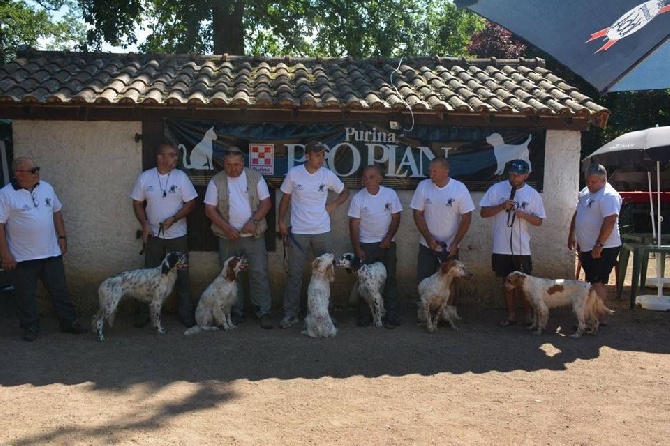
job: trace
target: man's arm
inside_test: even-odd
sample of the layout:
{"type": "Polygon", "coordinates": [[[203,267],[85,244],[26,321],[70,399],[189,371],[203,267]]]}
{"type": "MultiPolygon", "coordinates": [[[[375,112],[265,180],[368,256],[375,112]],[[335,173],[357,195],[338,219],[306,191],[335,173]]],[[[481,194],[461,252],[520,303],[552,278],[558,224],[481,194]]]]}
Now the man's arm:
{"type": "Polygon", "coordinates": [[[224,220],[219,213],[216,205],[205,204],[205,214],[212,222],[214,224],[222,229],[226,235],[229,240],[235,240],[240,237],[240,233],[225,220],[224,220]]]}
{"type": "Polygon", "coordinates": [[[400,212],[391,214],[391,221],[388,229],[386,234],[380,244],[380,248],[386,249],[390,247],[393,239],[399,227],[400,219],[400,212]]]}
{"type": "Polygon", "coordinates": [[[426,241],[430,249],[434,251],[437,246],[437,244],[433,237],[428,230],[424,215],[424,211],[413,209],[413,215],[414,221],[417,228],[426,241]]]}
{"type": "Polygon", "coordinates": [[[604,218],[603,223],[602,223],[596,243],[593,247],[592,252],[592,258],[600,258],[604,247],[602,246],[607,240],[611,234],[613,230],[617,220],[618,214],[614,214],[604,218]]]}
{"type": "Polygon", "coordinates": [[[271,207],[271,201],[269,197],[260,201],[258,209],[254,212],[250,218],[245,224],[241,231],[243,233],[253,234],[255,225],[254,221],[260,221],[265,218],[271,207]]]}
{"type": "Polygon", "coordinates": [[[471,224],[472,212],[467,212],[469,213],[461,214],[461,221],[458,228],[455,236],[449,248],[449,256],[455,255],[461,242],[468,230],[471,224]]]}
{"type": "Polygon", "coordinates": [[[339,195],[337,199],[327,204],[326,205],[326,211],[330,214],[341,205],[341,204],[346,202],[349,197],[349,192],[348,188],[345,187],[339,195]]]}
{"type": "Polygon", "coordinates": [[[152,234],[151,228],[147,219],[143,201],[133,200],[133,207],[136,218],[141,225],[143,234],[142,239],[146,245],[149,235],[152,234]]]}
{"type": "Polygon", "coordinates": [[[520,210],[516,210],[515,213],[516,216],[527,221],[530,225],[534,226],[538,226],[538,227],[542,225],[543,219],[537,216],[520,210]]]}
{"type": "Polygon", "coordinates": [[[53,219],[58,239],[58,244],[62,255],[65,255],[67,251],[67,244],[66,233],[65,229],[64,222],[61,211],[53,212],[53,219]]]}
{"type": "Polygon", "coordinates": [[[363,260],[365,258],[365,254],[360,244],[360,218],[356,218],[350,217],[349,221],[350,237],[354,253],[358,257],[363,260]]]}
{"type": "Polygon", "coordinates": [[[163,223],[164,230],[167,230],[174,224],[179,220],[188,216],[192,211],[195,207],[196,203],[194,198],[192,200],[185,202],[181,208],[171,216],[166,219],[163,223]]]}
{"type": "Polygon", "coordinates": [[[5,224],[0,222],[0,255],[2,266],[5,270],[10,271],[14,270],[16,266],[16,262],[13,256],[9,250],[6,239],[5,224]]]}
{"type": "Polygon", "coordinates": [[[506,210],[507,201],[495,206],[482,206],[480,210],[480,217],[485,218],[490,218],[503,211],[506,210]]]}
{"type": "Polygon", "coordinates": [[[291,199],[291,194],[284,193],[281,199],[279,207],[278,224],[279,230],[283,237],[288,235],[288,228],[286,224],[286,216],[289,206],[291,199]]]}
{"type": "Polygon", "coordinates": [[[576,242],[575,229],[576,212],[575,212],[572,217],[570,225],[568,240],[568,249],[570,250],[574,250],[577,246],[576,242]]]}

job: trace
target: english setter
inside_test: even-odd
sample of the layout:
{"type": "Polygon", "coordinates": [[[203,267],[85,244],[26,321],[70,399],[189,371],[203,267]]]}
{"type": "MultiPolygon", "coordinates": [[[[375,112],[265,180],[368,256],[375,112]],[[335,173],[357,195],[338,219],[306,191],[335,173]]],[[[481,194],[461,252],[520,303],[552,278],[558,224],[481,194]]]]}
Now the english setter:
{"type": "Polygon", "coordinates": [[[418,287],[421,303],[420,312],[422,309],[426,322],[426,328],[428,332],[436,332],[439,318],[445,319],[453,330],[457,330],[454,320],[459,319],[455,307],[448,304],[450,293],[450,285],[454,279],[470,279],[473,275],[462,262],[452,258],[444,261],[437,272],[421,281],[418,287]]]}
{"type": "Polygon", "coordinates": [[[600,315],[610,314],[614,312],[606,307],[596,292],[593,286],[587,282],[575,280],[538,278],[516,271],[509,274],[506,279],[505,286],[509,289],[520,288],[534,309],[533,325],[528,329],[536,329],[535,334],[539,335],[546,327],[550,308],[571,305],[578,320],[577,331],[569,337],[577,338],[586,332],[597,334],[600,315]]]}
{"type": "Polygon", "coordinates": [[[345,253],[338,258],[335,262],[335,266],[345,268],[356,275],[357,281],[357,292],[365,301],[369,305],[375,327],[383,327],[382,319],[385,313],[382,293],[387,275],[386,269],[382,262],[377,262],[370,264],[362,264],[361,259],[352,253],[345,253]]]}
{"type": "Polygon", "coordinates": [[[306,328],[301,333],[313,337],[331,337],[336,335],[337,329],[334,325],[328,311],[330,296],[330,283],[334,281],[334,255],[331,253],[325,253],[312,261],[312,273],[307,292],[308,313],[305,319],[306,328]]]}
{"type": "Polygon", "coordinates": [[[231,310],[233,305],[237,299],[238,288],[239,284],[236,280],[238,274],[248,268],[248,263],[246,257],[236,257],[232,256],[226,260],[221,272],[207,288],[203,293],[200,299],[195,312],[196,325],[186,330],[183,335],[189,335],[205,331],[215,331],[219,330],[219,326],[223,326],[223,330],[230,330],[236,327],[232,322],[231,317],[231,310]]]}
{"type": "Polygon", "coordinates": [[[188,254],[180,252],[169,252],[158,267],[127,271],[108,278],[102,282],[98,289],[99,303],[99,310],[92,318],[92,326],[97,335],[98,341],[104,341],[103,326],[106,318],[109,326],[113,326],[117,306],[123,297],[133,297],[141,301],[149,303],[152,324],[157,330],[157,334],[164,334],[165,330],[161,324],[161,309],[164,302],[173,290],[177,276],[177,270],[188,267],[188,254]]]}

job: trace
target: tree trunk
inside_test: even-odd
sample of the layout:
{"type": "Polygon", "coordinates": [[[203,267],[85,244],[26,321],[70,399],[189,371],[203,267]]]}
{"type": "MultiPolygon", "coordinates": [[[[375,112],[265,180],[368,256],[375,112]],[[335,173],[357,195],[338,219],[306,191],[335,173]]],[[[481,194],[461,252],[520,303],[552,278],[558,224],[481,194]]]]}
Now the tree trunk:
{"type": "Polygon", "coordinates": [[[214,54],[221,54],[226,53],[234,55],[244,55],[244,44],[243,13],[245,0],[212,0],[213,16],[213,28],[214,54]]]}

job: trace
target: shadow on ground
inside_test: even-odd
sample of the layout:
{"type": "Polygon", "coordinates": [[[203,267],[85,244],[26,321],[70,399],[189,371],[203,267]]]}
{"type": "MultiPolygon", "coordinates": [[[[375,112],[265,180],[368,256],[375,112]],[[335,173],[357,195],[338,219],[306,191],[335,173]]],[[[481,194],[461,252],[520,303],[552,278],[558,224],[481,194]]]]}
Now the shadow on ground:
{"type": "Polygon", "coordinates": [[[495,324],[502,313],[498,310],[461,309],[464,318],[457,333],[441,326],[437,333],[429,334],[415,324],[416,315],[409,303],[403,315],[403,325],[393,330],[372,327],[360,328],[355,326],[354,311],[349,309],[336,311],[340,331],[336,337],[328,339],[311,339],[300,334],[300,325],[284,329],[261,330],[255,320],[248,320],[231,332],[202,333],[191,337],[183,336],[183,329],[172,315],[165,316],[168,334],[159,337],[150,328],[134,329],[129,316],[119,317],[113,329],[106,328],[107,341],[98,344],[93,335],[76,336],[59,333],[55,319],[45,318],[42,322],[42,336],[37,342],[27,343],[21,340],[11,295],[3,294],[0,309],[0,345],[4,358],[0,371],[0,386],[16,386],[28,383],[37,386],[59,383],[70,385],[89,382],[101,389],[125,388],[140,383],[160,387],[176,381],[191,382],[304,378],[313,379],[324,377],[344,378],[356,375],[375,377],[384,375],[401,376],[409,374],[430,375],[444,372],[453,374],[544,370],[564,370],[568,364],[597,357],[602,347],[666,354],[670,353],[670,313],[655,313],[642,310],[628,311],[624,302],[611,302],[617,312],[598,335],[587,335],[577,340],[566,337],[573,332],[574,318],[568,309],[554,310],[550,315],[549,328],[546,334],[534,336],[521,326],[500,328],[495,324]]]}

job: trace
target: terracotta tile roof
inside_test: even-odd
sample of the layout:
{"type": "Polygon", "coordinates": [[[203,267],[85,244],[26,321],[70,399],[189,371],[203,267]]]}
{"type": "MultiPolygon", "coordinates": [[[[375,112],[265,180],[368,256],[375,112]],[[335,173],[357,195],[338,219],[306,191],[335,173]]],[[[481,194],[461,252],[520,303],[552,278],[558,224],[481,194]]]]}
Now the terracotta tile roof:
{"type": "Polygon", "coordinates": [[[542,59],[498,60],[494,59],[416,58],[401,61],[394,59],[310,58],[268,58],[220,55],[163,55],[51,52],[42,52],[29,49],[0,68],[0,103],[124,105],[175,107],[192,105],[231,108],[282,108],[393,111],[403,111],[409,106],[415,112],[451,112],[512,115],[577,116],[603,127],[610,112],[545,68],[542,59]]]}

